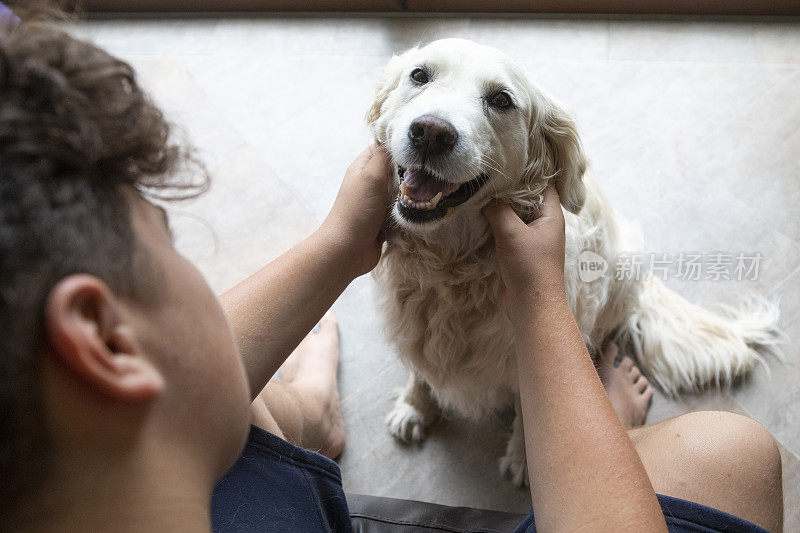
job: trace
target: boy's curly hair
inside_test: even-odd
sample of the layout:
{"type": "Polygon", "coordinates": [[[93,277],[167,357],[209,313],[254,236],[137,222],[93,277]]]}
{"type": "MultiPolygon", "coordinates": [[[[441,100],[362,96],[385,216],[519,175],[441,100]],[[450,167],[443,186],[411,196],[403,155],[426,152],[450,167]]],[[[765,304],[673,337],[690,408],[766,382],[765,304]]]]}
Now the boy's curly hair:
{"type": "Polygon", "coordinates": [[[17,9],[21,24],[0,28],[0,333],[0,509],[0,517],[39,486],[48,472],[49,444],[43,418],[38,376],[39,358],[46,348],[43,338],[43,312],[48,293],[60,279],[74,273],[88,273],[103,279],[116,293],[148,301],[157,291],[157,269],[136,242],[130,218],[130,191],[166,199],[193,196],[206,189],[207,173],[183,146],[172,142],[168,124],[138,84],[132,67],[97,47],[74,38],[30,11],[17,9]]]}

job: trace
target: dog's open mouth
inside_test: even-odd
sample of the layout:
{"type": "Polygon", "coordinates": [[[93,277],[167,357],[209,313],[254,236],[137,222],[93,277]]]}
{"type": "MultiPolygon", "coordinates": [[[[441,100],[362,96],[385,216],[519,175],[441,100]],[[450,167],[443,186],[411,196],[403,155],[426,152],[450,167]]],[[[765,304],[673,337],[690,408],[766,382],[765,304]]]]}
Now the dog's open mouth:
{"type": "Polygon", "coordinates": [[[398,199],[398,208],[401,215],[408,220],[414,222],[428,222],[444,217],[448,210],[462,204],[474,196],[489,179],[488,174],[481,174],[472,180],[462,183],[453,183],[445,181],[435,176],[424,169],[408,169],[398,165],[397,170],[400,181],[400,191],[398,199]]]}

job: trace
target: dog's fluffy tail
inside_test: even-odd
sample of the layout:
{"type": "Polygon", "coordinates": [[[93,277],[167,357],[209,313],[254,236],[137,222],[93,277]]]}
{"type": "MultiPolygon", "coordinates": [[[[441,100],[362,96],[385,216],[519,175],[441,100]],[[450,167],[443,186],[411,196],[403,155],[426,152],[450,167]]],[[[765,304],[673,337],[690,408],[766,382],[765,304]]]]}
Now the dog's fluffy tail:
{"type": "Polygon", "coordinates": [[[638,308],[621,331],[621,341],[631,346],[644,373],[668,395],[673,395],[681,391],[695,391],[706,385],[726,387],[751,370],[757,361],[763,362],[762,355],[768,354],[782,358],[779,346],[784,337],[778,327],[779,309],[777,304],[763,299],[749,299],[737,307],[723,307],[717,314],[689,302],[663,285],[659,279],[653,278],[645,282],[639,297],[638,308]]]}

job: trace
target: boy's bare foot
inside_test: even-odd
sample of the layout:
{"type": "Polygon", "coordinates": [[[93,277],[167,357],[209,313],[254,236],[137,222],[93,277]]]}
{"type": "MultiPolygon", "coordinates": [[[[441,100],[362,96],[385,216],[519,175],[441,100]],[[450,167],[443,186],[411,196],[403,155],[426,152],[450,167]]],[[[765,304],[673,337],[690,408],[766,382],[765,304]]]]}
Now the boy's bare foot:
{"type": "Polygon", "coordinates": [[[308,335],[287,359],[279,370],[280,380],[290,386],[296,397],[303,407],[304,420],[301,443],[304,448],[316,450],[327,457],[334,458],[340,456],[345,443],[345,432],[337,386],[337,374],[339,359],[339,345],[338,324],[332,312],[328,311],[321,320],[317,328],[308,335]]]}
{"type": "Polygon", "coordinates": [[[618,346],[612,342],[608,342],[600,356],[598,372],[603,383],[612,405],[625,428],[629,429],[643,425],[653,396],[654,390],[630,357],[619,353],[618,346]]]}

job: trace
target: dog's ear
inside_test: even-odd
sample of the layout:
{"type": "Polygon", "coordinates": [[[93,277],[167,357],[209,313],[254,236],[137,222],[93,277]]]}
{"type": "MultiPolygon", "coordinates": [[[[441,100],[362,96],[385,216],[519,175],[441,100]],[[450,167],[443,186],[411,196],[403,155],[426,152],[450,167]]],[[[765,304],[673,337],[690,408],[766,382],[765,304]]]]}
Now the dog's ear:
{"type": "Polygon", "coordinates": [[[563,207],[576,215],[583,206],[586,196],[586,190],[583,179],[588,164],[588,160],[583,150],[574,120],[564,109],[548,96],[537,91],[534,97],[531,124],[529,160],[529,179],[553,179],[563,207]]]}
{"type": "Polygon", "coordinates": [[[403,54],[394,56],[392,58],[384,68],[381,76],[379,82],[374,99],[366,115],[366,122],[374,131],[376,123],[381,115],[383,106],[391,92],[398,87],[405,62],[405,56],[410,52],[417,49],[415,48],[403,54]]]}

